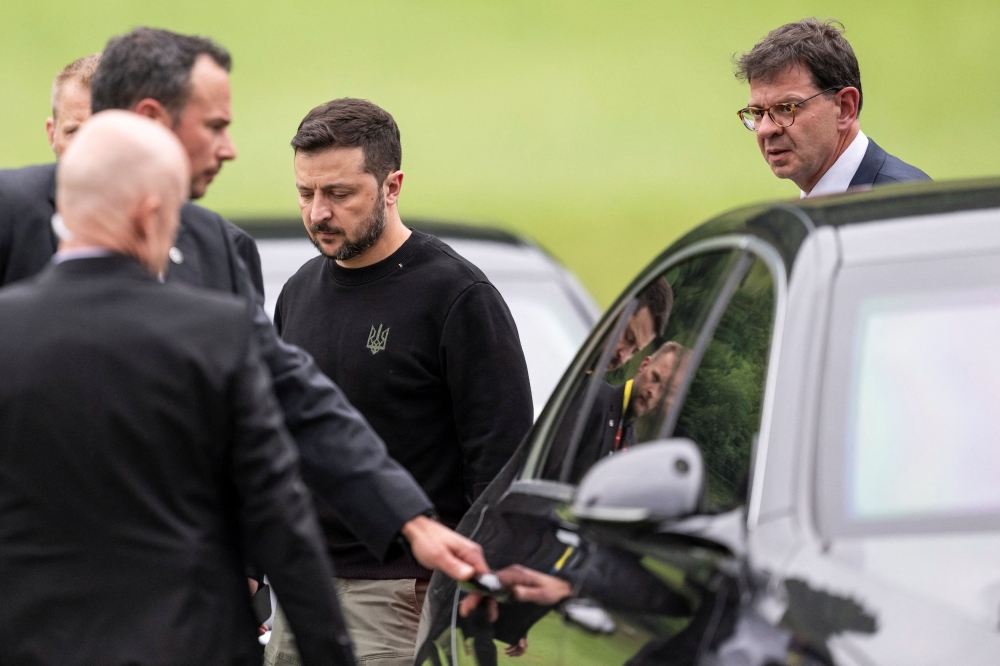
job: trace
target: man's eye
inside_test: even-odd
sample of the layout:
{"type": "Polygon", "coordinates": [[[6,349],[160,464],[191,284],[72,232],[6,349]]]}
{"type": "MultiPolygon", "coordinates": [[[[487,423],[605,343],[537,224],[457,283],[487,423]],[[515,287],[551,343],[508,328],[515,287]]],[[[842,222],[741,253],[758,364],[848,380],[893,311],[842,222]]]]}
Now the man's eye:
{"type": "Polygon", "coordinates": [[[774,113],[785,114],[791,114],[794,105],[790,104],[779,104],[772,107],[774,113]]]}
{"type": "Polygon", "coordinates": [[[305,200],[309,200],[313,197],[312,193],[304,192],[300,192],[299,195],[301,199],[305,200]]]}

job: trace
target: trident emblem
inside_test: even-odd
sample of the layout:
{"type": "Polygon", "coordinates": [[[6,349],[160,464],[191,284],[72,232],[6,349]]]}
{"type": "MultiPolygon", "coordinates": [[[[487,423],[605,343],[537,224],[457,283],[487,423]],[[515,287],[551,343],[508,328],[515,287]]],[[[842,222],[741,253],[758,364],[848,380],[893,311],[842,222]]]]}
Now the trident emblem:
{"type": "Polygon", "coordinates": [[[372,324],[366,347],[370,350],[373,355],[385,349],[389,328],[382,330],[382,325],[380,324],[378,331],[372,324]]]}

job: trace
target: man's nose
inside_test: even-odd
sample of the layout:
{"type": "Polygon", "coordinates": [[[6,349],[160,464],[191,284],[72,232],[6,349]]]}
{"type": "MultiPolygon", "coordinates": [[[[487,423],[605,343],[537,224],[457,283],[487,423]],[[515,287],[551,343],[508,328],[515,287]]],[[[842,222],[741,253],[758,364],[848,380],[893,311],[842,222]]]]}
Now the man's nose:
{"type": "Polygon", "coordinates": [[[757,124],[756,133],[759,138],[766,138],[780,134],[784,131],[784,127],[780,126],[772,120],[769,114],[765,113],[757,124]]]}
{"type": "Polygon", "coordinates": [[[310,215],[310,221],[313,223],[317,223],[326,221],[332,219],[332,210],[325,200],[322,196],[315,196],[311,206],[310,215]]]}
{"type": "Polygon", "coordinates": [[[223,134],[222,140],[218,154],[219,161],[235,160],[238,154],[235,144],[228,130],[226,130],[223,134]]]}

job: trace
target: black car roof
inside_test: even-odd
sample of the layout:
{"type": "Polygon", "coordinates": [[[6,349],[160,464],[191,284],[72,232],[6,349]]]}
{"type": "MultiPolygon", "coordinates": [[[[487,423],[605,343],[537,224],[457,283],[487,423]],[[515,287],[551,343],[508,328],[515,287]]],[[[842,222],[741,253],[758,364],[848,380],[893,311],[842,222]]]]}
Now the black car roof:
{"type": "MultiPolygon", "coordinates": [[[[432,235],[444,238],[487,241],[513,245],[529,245],[526,240],[509,231],[494,226],[437,221],[418,218],[405,218],[404,222],[407,226],[432,235]]],[[[273,238],[305,238],[301,220],[297,218],[245,218],[232,221],[256,239],[273,238]]]]}
{"type": "Polygon", "coordinates": [[[661,256],[671,254],[688,245],[715,236],[738,233],[755,235],[768,242],[782,254],[786,268],[790,271],[796,255],[806,237],[819,226],[839,226],[931,214],[995,208],[1000,208],[1000,178],[948,181],[936,183],[921,182],[879,187],[872,190],[798,200],[782,201],[754,205],[729,211],[697,227],[670,246],[661,256]]]}

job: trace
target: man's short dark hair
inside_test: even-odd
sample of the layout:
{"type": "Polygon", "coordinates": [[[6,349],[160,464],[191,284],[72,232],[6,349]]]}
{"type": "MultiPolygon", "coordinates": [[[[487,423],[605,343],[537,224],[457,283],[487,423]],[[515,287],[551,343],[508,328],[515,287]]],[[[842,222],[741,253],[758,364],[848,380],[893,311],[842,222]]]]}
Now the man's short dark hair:
{"type": "Polygon", "coordinates": [[[640,293],[637,298],[638,302],[636,312],[644,308],[648,308],[652,319],[654,332],[657,337],[663,336],[673,305],[673,291],[665,278],[660,277],[640,293]]]}
{"type": "Polygon", "coordinates": [[[114,37],[106,45],[99,65],[91,83],[92,109],[94,113],[108,109],[132,110],[141,100],[148,98],[157,100],[177,120],[188,102],[191,70],[199,56],[206,55],[227,72],[231,70],[231,57],[227,50],[207,38],[177,34],[166,30],[140,27],[128,33],[114,37]]]}
{"type": "Polygon", "coordinates": [[[401,143],[399,130],[392,116],[385,110],[366,100],[351,98],[339,98],[316,107],[309,112],[301,122],[291,144],[295,151],[310,154],[336,148],[348,148],[361,147],[364,155],[364,171],[373,175],[380,185],[391,172],[401,169],[401,143]]]}
{"type": "Polygon", "coordinates": [[[750,84],[756,81],[769,82],[790,67],[800,64],[810,69],[814,85],[820,90],[854,87],[859,91],[858,113],[863,105],[863,97],[859,65],[853,49],[843,35],[844,26],[835,20],[821,21],[815,18],[808,18],[793,23],[789,23],[773,30],[749,51],[736,59],[736,76],[750,84]]]}

